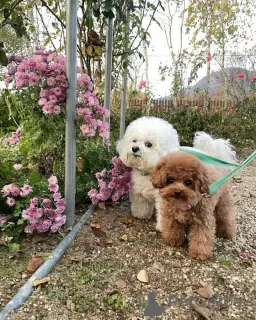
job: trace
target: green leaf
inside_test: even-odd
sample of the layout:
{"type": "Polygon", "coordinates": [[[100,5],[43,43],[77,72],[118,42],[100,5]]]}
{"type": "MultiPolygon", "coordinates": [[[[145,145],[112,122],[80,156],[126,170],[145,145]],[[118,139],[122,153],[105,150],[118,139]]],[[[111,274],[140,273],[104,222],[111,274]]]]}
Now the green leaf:
{"type": "Polygon", "coordinates": [[[91,56],[93,52],[93,47],[94,46],[90,45],[88,46],[86,52],[87,50],[87,54],[91,56]]]}
{"type": "Polygon", "coordinates": [[[102,48],[97,46],[95,46],[94,49],[97,56],[101,56],[102,54],[102,48]]]}
{"type": "Polygon", "coordinates": [[[38,183],[41,182],[42,179],[39,173],[35,171],[31,173],[29,179],[30,184],[31,184],[33,185],[38,183]]]}
{"type": "Polygon", "coordinates": [[[8,64],[8,59],[6,55],[6,54],[3,49],[0,48],[0,64],[5,65],[3,66],[7,66],[8,64]]]}
{"type": "Polygon", "coordinates": [[[20,225],[24,224],[24,220],[22,218],[18,220],[17,223],[19,225],[20,225]]]}
{"type": "Polygon", "coordinates": [[[10,252],[14,252],[19,250],[20,249],[20,245],[17,243],[9,243],[11,244],[7,244],[7,246],[10,252]]]}

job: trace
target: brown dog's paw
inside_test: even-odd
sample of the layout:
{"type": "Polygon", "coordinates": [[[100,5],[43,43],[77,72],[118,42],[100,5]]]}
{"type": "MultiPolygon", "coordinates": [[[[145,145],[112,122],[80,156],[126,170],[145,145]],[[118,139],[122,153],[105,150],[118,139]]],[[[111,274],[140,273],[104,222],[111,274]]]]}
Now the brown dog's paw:
{"type": "Polygon", "coordinates": [[[205,260],[210,259],[213,255],[212,251],[210,250],[205,250],[205,249],[200,251],[199,248],[196,250],[194,250],[190,249],[189,252],[189,256],[195,259],[200,260],[205,260]]]}
{"type": "Polygon", "coordinates": [[[165,244],[169,246],[178,247],[182,246],[185,240],[185,237],[181,236],[176,236],[164,235],[163,233],[163,240],[164,244],[165,244]]]}

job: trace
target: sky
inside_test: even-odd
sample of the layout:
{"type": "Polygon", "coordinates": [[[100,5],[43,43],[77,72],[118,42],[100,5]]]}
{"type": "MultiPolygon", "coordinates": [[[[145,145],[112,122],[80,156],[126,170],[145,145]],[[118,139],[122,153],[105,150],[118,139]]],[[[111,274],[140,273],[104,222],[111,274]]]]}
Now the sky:
{"type": "MultiPolygon", "coordinates": [[[[159,68],[160,64],[164,65],[166,64],[170,66],[172,63],[171,58],[164,31],[160,29],[160,28],[156,23],[152,23],[149,30],[151,37],[150,45],[148,49],[149,67],[149,80],[150,88],[155,98],[168,96],[170,93],[171,84],[172,80],[171,77],[166,78],[165,81],[161,81],[161,77],[159,73],[159,68]]],[[[180,35],[179,31],[180,23],[180,18],[176,17],[173,24],[174,25],[173,32],[173,39],[174,47],[179,45],[179,39],[180,35]]],[[[250,48],[256,44],[254,40],[246,42],[242,40],[240,40],[236,48],[232,47],[233,51],[235,49],[241,52],[246,48],[250,48]]],[[[198,70],[198,79],[191,84],[193,85],[199,80],[206,75],[206,63],[202,68],[198,70]]],[[[211,69],[216,72],[219,68],[218,63],[213,59],[211,62],[211,69]]],[[[252,21],[251,26],[251,31],[255,33],[256,31],[255,22],[252,21]]],[[[140,77],[145,78],[145,64],[141,69],[142,76],[140,77]]],[[[184,35],[184,42],[185,46],[188,46],[188,36],[184,35]]],[[[157,19],[162,16],[157,13],[156,17],[157,19]]],[[[213,56],[214,54],[214,47],[213,49],[213,56]]]]}

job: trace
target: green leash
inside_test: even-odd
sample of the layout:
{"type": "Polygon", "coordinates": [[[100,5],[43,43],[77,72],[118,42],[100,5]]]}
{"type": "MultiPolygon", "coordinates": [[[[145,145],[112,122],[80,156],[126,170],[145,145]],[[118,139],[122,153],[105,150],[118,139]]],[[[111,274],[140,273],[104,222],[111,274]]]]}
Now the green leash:
{"type": "Polygon", "coordinates": [[[233,177],[236,173],[246,166],[252,161],[256,158],[256,151],[255,151],[241,164],[236,166],[238,167],[234,169],[228,173],[212,184],[210,186],[208,192],[209,195],[213,194],[216,191],[228,180],[233,177]]]}
{"type": "Polygon", "coordinates": [[[239,164],[235,164],[224,161],[213,157],[195,150],[188,148],[184,147],[180,147],[180,151],[182,151],[196,155],[200,160],[206,163],[212,164],[215,165],[234,166],[239,167],[239,164]]]}

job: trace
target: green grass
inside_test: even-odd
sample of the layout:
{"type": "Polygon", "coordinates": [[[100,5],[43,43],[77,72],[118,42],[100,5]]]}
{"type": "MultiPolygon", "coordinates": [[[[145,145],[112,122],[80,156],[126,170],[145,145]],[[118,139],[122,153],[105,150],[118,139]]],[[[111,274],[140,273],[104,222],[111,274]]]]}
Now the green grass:
{"type": "Polygon", "coordinates": [[[233,258],[223,258],[219,261],[220,263],[221,264],[225,266],[231,266],[233,262],[232,259],[233,258]]]}
{"type": "Polygon", "coordinates": [[[122,296],[123,295],[118,294],[114,294],[112,295],[106,299],[106,307],[113,310],[126,309],[128,308],[128,304],[122,296]]]}

